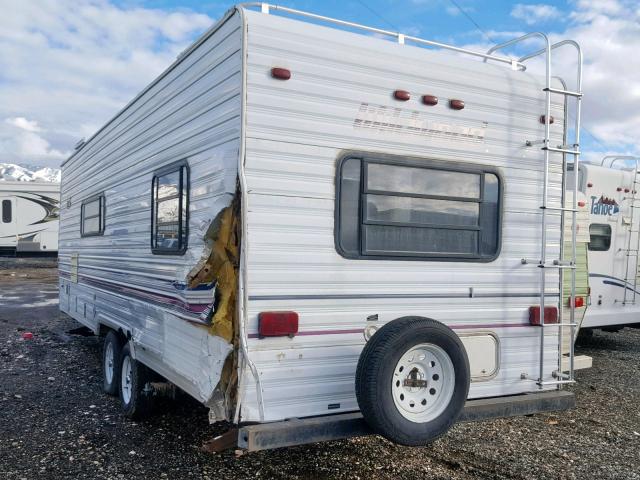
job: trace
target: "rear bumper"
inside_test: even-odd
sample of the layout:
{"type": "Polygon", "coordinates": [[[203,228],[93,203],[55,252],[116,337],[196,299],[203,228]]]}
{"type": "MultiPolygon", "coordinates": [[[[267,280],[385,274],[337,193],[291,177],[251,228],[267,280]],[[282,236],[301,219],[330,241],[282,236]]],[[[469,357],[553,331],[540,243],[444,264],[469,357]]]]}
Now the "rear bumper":
{"type": "MultiPolygon", "coordinates": [[[[254,451],[355,437],[373,434],[360,413],[355,413],[341,414],[253,425],[241,427],[238,431],[238,446],[248,451],[254,451]]],[[[570,391],[552,391],[539,393],[471,400],[467,401],[459,421],[465,422],[525,415],[570,409],[575,407],[575,395],[570,391]]]]}

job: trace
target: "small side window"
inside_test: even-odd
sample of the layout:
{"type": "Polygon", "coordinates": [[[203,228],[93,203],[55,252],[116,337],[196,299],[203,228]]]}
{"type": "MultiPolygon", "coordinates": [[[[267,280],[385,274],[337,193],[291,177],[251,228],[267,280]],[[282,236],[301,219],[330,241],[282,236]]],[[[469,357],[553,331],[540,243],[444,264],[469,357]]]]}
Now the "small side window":
{"type": "Polygon", "coordinates": [[[606,224],[593,224],[589,225],[590,241],[587,248],[591,251],[608,251],[610,247],[611,243],[611,236],[612,230],[610,225],[606,224]]]}
{"type": "Polygon", "coordinates": [[[103,235],[105,227],[105,198],[103,194],[101,194],[82,201],[81,207],[81,235],[82,237],[103,235]]]}
{"type": "Polygon", "coordinates": [[[151,244],[152,254],[182,254],[186,251],[188,235],[188,199],[189,171],[187,165],[183,164],[160,171],[152,177],[152,215],[151,244]]]}
{"type": "Polygon", "coordinates": [[[3,200],[2,203],[2,222],[5,223],[11,223],[12,221],[12,204],[11,200],[3,200]]]}

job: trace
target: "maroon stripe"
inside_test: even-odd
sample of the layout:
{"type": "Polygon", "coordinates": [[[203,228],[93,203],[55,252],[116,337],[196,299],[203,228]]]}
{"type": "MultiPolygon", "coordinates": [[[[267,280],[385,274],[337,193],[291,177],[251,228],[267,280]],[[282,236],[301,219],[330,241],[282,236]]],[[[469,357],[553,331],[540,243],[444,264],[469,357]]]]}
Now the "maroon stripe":
{"type": "MultiPolygon", "coordinates": [[[[82,284],[84,283],[130,296],[149,300],[160,304],[173,306],[194,314],[200,314],[209,307],[210,303],[189,303],[176,298],[158,293],[153,293],[139,288],[122,286],[107,281],[97,280],[83,276],[82,284]]],[[[70,276],[60,271],[60,276],[70,276]]]]}
{"type": "MultiPolygon", "coordinates": [[[[450,326],[453,330],[460,329],[479,329],[486,328],[484,329],[501,328],[515,328],[532,326],[528,323],[516,323],[512,324],[485,324],[475,325],[471,324],[450,326]]],[[[343,330],[326,330],[306,331],[298,332],[295,336],[329,335],[348,334],[355,334],[362,333],[364,329],[347,329],[343,330]]],[[[258,333],[248,334],[248,338],[259,338],[258,333]]]]}

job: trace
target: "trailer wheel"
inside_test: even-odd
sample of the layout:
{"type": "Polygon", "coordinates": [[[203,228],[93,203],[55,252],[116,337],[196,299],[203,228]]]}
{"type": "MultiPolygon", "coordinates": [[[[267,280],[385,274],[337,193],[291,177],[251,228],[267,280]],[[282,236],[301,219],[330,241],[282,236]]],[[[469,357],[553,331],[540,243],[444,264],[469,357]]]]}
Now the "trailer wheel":
{"type": "Polygon", "coordinates": [[[110,330],[105,337],[103,345],[103,389],[105,393],[114,396],[118,395],[120,372],[120,362],[122,347],[122,341],[114,331],[110,330]]]}
{"type": "Polygon", "coordinates": [[[120,369],[119,396],[124,414],[131,419],[141,419],[148,416],[151,413],[153,404],[153,393],[149,385],[152,378],[152,372],[144,365],[131,357],[130,343],[127,343],[122,350],[120,369]]]}
{"type": "Polygon", "coordinates": [[[366,344],[359,359],[356,375],[356,395],[363,417],[375,432],[396,443],[409,446],[418,446],[428,444],[446,432],[456,421],[464,406],[468,393],[470,382],[469,364],[465,349],[457,335],[448,327],[436,321],[420,317],[403,317],[387,324],[378,330],[366,344]]]}

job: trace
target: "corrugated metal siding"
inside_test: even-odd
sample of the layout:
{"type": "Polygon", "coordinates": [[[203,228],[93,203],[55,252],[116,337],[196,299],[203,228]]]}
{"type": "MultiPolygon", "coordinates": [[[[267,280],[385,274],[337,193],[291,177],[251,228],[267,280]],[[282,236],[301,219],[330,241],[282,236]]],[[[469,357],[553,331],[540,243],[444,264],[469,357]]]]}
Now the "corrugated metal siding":
{"type": "MultiPolygon", "coordinates": [[[[472,384],[470,397],[501,395],[536,390],[539,329],[526,326],[529,306],[537,303],[539,269],[521,263],[521,258],[539,259],[540,217],[543,157],[539,147],[525,147],[525,140],[541,140],[544,130],[538,119],[544,111],[543,80],[539,77],[446,54],[248,11],[248,38],[246,171],[248,196],[248,241],[249,347],[262,381],[266,421],[357,409],[353,390],[355,366],[365,340],[360,332],[368,315],[379,314],[379,324],[406,315],[430,316],[458,329],[493,330],[500,338],[501,369],[495,379],[472,384]],[[504,211],[502,252],[497,260],[488,264],[472,263],[348,260],[337,254],[334,245],[335,170],[337,159],[346,151],[367,151],[497,166],[504,177],[504,211]],[[477,141],[354,128],[354,121],[365,104],[401,109],[399,115],[463,127],[486,128],[484,141],[477,141]],[[255,339],[258,312],[266,310],[294,310],[300,313],[300,335],[293,339],[255,339]],[[477,298],[382,298],[389,295],[415,295],[468,296],[472,286],[477,298]],[[285,82],[269,78],[270,67],[290,68],[293,78],[285,82]],[[417,99],[421,93],[437,95],[441,100],[437,107],[424,107],[417,99]],[[398,88],[411,91],[414,99],[405,103],[392,100],[391,93],[398,88]],[[463,112],[447,109],[446,98],[461,98],[467,103],[463,112]],[[339,298],[344,295],[369,295],[367,299],[339,298]],[[339,408],[328,411],[328,405],[339,403],[339,408]]],[[[550,205],[559,206],[562,192],[560,157],[552,161],[549,193],[550,205]]],[[[253,378],[247,374],[243,412],[244,420],[259,419],[253,378]]],[[[550,214],[548,259],[558,258],[560,247],[560,216],[550,214]]],[[[550,334],[545,341],[546,361],[545,370],[548,380],[557,363],[557,336],[550,334]]],[[[553,107],[552,144],[562,144],[562,106],[559,97],[553,107]]],[[[547,294],[559,295],[558,271],[548,271],[547,294]]]]}
{"type": "Polygon", "coordinates": [[[206,401],[214,388],[226,353],[230,348],[223,340],[209,335],[206,329],[184,320],[197,320],[199,315],[172,307],[171,303],[212,303],[213,290],[185,291],[183,287],[186,275],[203,253],[203,237],[211,221],[222,208],[228,205],[235,192],[241,129],[242,28],[240,18],[236,13],[108,124],[63,166],[62,204],[60,238],[61,308],[83,323],[93,326],[99,321],[131,326],[135,342],[146,349],[145,361],[202,401],[206,401]],[[150,248],[151,188],[153,173],[163,166],[186,159],[190,169],[189,248],[185,255],[153,255],[150,248]],[[80,238],[80,208],[82,200],[103,192],[106,200],[106,228],[103,236],[80,238]],[[70,282],[72,254],[78,254],[78,284],[70,282]],[[141,295],[160,295],[164,301],[150,302],[135,298],[141,295]]]}

